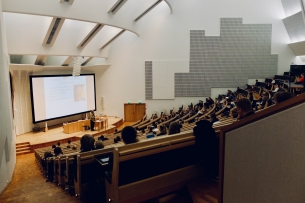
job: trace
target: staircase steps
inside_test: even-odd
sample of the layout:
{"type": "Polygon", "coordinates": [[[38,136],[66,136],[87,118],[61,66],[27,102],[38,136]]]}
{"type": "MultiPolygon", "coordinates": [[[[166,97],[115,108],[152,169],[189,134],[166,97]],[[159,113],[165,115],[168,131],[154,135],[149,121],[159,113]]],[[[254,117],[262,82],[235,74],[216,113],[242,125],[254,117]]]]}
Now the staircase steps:
{"type": "Polygon", "coordinates": [[[31,153],[31,147],[29,142],[26,142],[22,143],[17,143],[16,146],[16,155],[26,154],[31,153]]]}

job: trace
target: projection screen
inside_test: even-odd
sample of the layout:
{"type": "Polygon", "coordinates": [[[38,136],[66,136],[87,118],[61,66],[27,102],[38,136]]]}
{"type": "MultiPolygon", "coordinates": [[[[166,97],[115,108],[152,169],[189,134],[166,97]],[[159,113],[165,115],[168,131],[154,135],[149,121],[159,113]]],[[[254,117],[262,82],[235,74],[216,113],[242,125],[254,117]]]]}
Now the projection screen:
{"type": "Polygon", "coordinates": [[[40,122],[69,116],[87,112],[91,110],[96,110],[95,80],[95,74],[84,74],[79,76],[63,75],[36,75],[30,76],[30,80],[32,109],[33,123],[37,123],[40,122]]]}

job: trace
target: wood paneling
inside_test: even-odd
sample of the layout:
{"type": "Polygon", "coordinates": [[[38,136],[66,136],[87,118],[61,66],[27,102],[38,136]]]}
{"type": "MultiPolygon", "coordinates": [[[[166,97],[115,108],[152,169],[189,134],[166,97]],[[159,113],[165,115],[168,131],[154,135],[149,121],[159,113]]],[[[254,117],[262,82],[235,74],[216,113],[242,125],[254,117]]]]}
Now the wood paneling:
{"type": "Polygon", "coordinates": [[[135,121],[141,120],[145,115],[146,113],[146,105],[144,104],[136,104],[136,111],[135,113],[136,117],[135,121]]]}

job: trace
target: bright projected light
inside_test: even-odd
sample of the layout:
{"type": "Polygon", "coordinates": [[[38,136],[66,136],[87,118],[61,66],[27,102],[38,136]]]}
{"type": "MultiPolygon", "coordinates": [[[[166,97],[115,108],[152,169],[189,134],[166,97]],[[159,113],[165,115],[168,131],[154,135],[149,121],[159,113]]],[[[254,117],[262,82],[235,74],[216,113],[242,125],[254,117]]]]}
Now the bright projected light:
{"type": "Polygon", "coordinates": [[[96,109],[95,84],[95,74],[89,74],[87,75],[82,75],[75,77],[68,75],[51,75],[53,76],[44,75],[30,76],[30,82],[32,103],[32,107],[33,123],[35,123],[78,114],[87,112],[96,109]]]}

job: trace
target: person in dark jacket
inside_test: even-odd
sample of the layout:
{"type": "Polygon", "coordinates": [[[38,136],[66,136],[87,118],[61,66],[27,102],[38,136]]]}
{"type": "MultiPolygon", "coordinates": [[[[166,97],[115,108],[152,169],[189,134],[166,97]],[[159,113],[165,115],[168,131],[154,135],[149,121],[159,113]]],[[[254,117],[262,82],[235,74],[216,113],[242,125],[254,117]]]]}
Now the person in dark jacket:
{"type": "Polygon", "coordinates": [[[219,157],[219,140],[216,135],[215,131],[212,127],[212,123],[206,120],[201,120],[196,123],[196,127],[194,127],[193,131],[196,138],[196,150],[203,165],[207,171],[208,176],[212,177],[214,179],[218,179],[219,157]]]}

